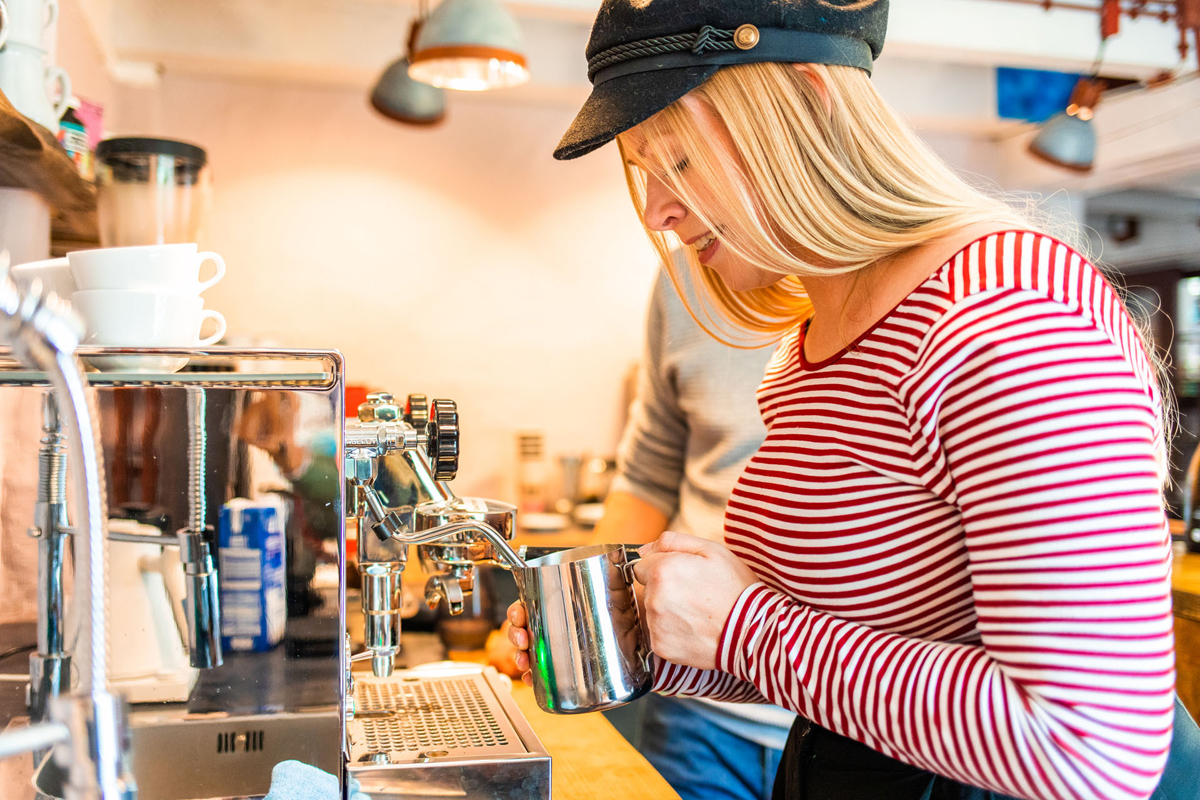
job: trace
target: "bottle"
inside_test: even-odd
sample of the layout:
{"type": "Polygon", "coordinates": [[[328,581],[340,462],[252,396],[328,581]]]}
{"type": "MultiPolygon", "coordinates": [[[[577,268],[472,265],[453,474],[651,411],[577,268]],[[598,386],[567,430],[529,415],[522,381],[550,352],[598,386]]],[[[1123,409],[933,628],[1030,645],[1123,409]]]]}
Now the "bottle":
{"type": "Polygon", "coordinates": [[[93,157],[88,145],[88,136],[86,127],[77,114],[80,103],[78,98],[72,97],[66,111],[60,121],[57,135],[57,139],[74,163],[80,176],[89,181],[94,179],[93,157]]]}
{"type": "Polygon", "coordinates": [[[529,430],[517,433],[518,464],[517,475],[517,484],[518,512],[541,513],[546,511],[547,470],[544,456],[543,435],[541,431],[529,430]]]}

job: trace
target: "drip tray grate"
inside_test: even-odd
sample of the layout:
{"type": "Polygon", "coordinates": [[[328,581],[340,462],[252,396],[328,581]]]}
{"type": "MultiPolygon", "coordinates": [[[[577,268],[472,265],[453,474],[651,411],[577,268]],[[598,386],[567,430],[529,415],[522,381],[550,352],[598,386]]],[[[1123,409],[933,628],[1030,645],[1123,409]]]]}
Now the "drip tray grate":
{"type": "Polygon", "coordinates": [[[481,673],[429,676],[398,673],[386,678],[355,675],[356,714],[347,724],[352,763],[384,752],[392,763],[442,757],[490,757],[528,753],[495,694],[481,673]]]}

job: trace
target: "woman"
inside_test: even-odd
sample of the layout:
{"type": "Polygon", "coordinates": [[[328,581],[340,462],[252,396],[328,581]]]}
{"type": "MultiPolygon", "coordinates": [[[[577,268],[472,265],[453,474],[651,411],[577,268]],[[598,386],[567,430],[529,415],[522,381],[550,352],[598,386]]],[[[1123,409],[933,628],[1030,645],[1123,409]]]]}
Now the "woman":
{"type": "MultiPolygon", "coordinates": [[[[1145,798],[1159,781],[1171,736],[1173,671],[1167,530],[1161,491],[1165,467],[1161,403],[1152,360],[1114,290],[1084,258],[1001,203],[970,188],[925,148],[872,90],[867,72],[882,43],[887,3],[824,0],[698,3],[679,0],[605,0],[588,49],[595,91],[555,155],[572,158],[616,137],[627,164],[633,198],[656,245],[685,242],[708,301],[692,311],[700,321],[732,320],[750,338],[783,337],[757,395],[769,435],[737,484],[726,513],[726,546],[668,532],[644,550],[637,572],[659,692],[778,704],[799,712],[776,782],[776,797],[911,798],[985,796],[985,792],[1034,798],[1145,798]],[[737,49],[709,50],[712,41],[733,42],[737,49]]],[[[510,639],[527,649],[524,610],[513,606],[510,639]]]]}

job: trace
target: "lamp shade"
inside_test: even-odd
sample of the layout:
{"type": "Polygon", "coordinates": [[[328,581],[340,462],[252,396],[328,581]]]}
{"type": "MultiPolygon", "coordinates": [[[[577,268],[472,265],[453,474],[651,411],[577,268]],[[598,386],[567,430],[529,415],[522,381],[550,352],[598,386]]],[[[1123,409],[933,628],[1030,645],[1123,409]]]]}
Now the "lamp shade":
{"type": "Polygon", "coordinates": [[[1061,167],[1081,172],[1091,171],[1094,163],[1097,140],[1094,125],[1090,119],[1084,120],[1076,116],[1061,112],[1050,119],[1030,144],[1030,151],[1040,158],[1061,167]]]}
{"type": "Polygon", "coordinates": [[[410,57],[409,75],[415,79],[438,87],[470,91],[476,91],[516,86],[527,82],[530,77],[524,54],[524,40],[520,29],[512,15],[495,0],[444,0],[425,21],[410,57]]]}
{"type": "Polygon", "coordinates": [[[1077,82],[1065,111],[1050,118],[1031,142],[1029,148],[1030,152],[1043,160],[1064,168],[1079,172],[1089,172],[1093,167],[1097,144],[1097,137],[1093,123],[1094,109],[1099,103],[1106,84],[1102,79],[1082,78],[1077,82]]]}
{"type": "Polygon", "coordinates": [[[445,115],[446,105],[444,90],[413,79],[408,74],[410,64],[408,58],[403,57],[390,64],[377,81],[370,98],[372,106],[381,114],[399,122],[417,125],[431,125],[442,121],[445,115]]]}

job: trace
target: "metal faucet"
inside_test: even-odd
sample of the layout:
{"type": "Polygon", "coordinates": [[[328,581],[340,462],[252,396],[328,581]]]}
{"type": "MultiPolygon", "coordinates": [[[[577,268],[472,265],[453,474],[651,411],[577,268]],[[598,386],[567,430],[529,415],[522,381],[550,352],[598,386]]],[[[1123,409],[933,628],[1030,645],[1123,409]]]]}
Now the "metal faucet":
{"type": "MultiPolygon", "coordinates": [[[[67,536],[78,532],[68,524],[66,508],[66,470],[68,462],[57,401],[52,392],[43,397],[43,437],[39,454],[39,479],[34,524],[27,533],[39,541],[38,576],[38,650],[30,658],[30,680],[27,699],[32,722],[47,719],[49,699],[69,689],[71,655],[65,651],[63,587],[64,544],[67,536]]],[[[219,591],[215,561],[204,532],[205,507],[204,494],[205,456],[204,389],[189,389],[189,525],[173,536],[105,533],[109,539],[178,547],[184,569],[186,594],[184,603],[190,666],[209,669],[223,664],[220,629],[219,591]]]]}
{"type": "MultiPolygon", "coordinates": [[[[47,373],[58,403],[46,410],[43,452],[61,454],[62,439],[55,431],[60,417],[67,431],[66,441],[77,492],[81,535],[75,537],[75,600],[86,613],[78,661],[79,684],[75,693],[41,697],[45,720],[0,736],[0,757],[54,747],[56,761],[68,768],[66,800],[134,800],[137,791],[129,767],[125,702],[107,691],[107,659],[106,618],[107,593],[106,508],[102,453],[96,415],[79,360],[74,355],[81,329],[75,317],[53,294],[43,292],[40,281],[35,281],[24,291],[5,274],[0,277],[0,339],[11,346],[15,355],[29,367],[47,373]]],[[[52,527],[61,522],[62,459],[43,460],[50,490],[38,493],[38,522],[52,527]]],[[[39,649],[61,651],[61,626],[39,632],[39,649]]],[[[61,572],[58,586],[43,585],[38,604],[62,606],[61,572]]],[[[41,663],[62,685],[67,673],[61,660],[48,659],[41,663]]],[[[61,537],[40,552],[49,560],[63,557],[61,537]]]]}
{"type": "MultiPolygon", "coordinates": [[[[362,583],[362,607],[365,618],[364,639],[376,677],[390,676],[400,647],[401,577],[408,558],[408,546],[450,541],[445,550],[420,548],[421,561],[443,570],[431,576],[426,588],[426,600],[432,606],[445,599],[452,614],[462,612],[464,594],[474,586],[474,566],[478,563],[499,563],[507,567],[520,562],[503,533],[468,511],[457,509],[460,501],[446,485],[457,473],[459,446],[458,412],[452,400],[436,400],[430,405],[424,395],[410,395],[402,411],[389,393],[372,393],[358,409],[358,420],[347,422],[345,438],[349,512],[358,522],[358,560],[362,583]],[[385,507],[373,485],[378,475],[380,459],[391,453],[401,454],[409,464],[428,503],[391,510],[385,507]],[[474,558],[459,551],[482,544],[487,552],[474,558]],[[421,513],[430,505],[445,515],[421,513]]],[[[511,524],[504,527],[510,538],[511,524]]],[[[478,501],[499,507],[493,501],[478,501]]]]}

